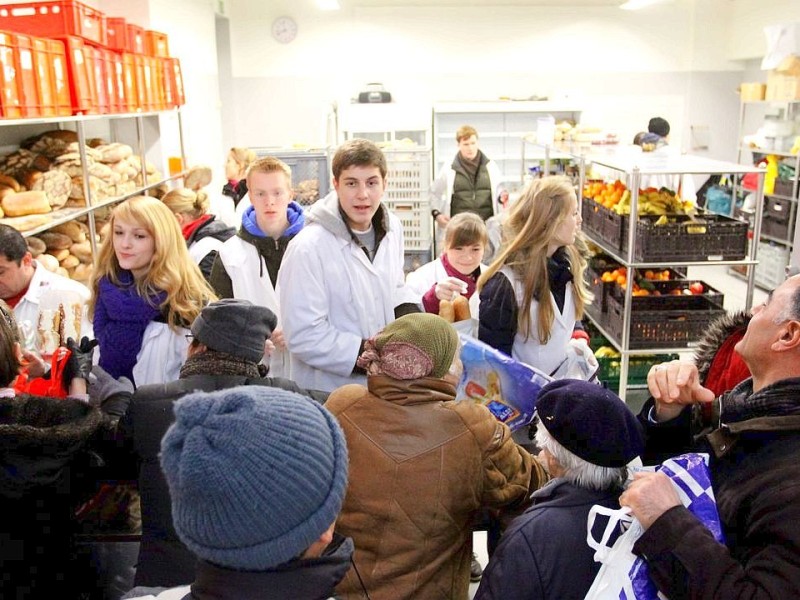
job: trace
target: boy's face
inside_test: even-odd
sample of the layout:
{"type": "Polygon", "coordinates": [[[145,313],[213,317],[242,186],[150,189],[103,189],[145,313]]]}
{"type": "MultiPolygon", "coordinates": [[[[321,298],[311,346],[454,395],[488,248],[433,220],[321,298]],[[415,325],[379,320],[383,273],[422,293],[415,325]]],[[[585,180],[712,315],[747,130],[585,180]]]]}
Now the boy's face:
{"type": "Polygon", "coordinates": [[[367,231],[371,224],[372,219],[377,211],[386,187],[386,181],[382,176],[379,168],[375,166],[353,166],[342,170],[338,178],[334,178],[334,187],[337,193],[340,205],[345,214],[349,226],[356,231],[367,231]]]}
{"type": "Polygon", "coordinates": [[[287,208],[292,198],[292,191],[285,173],[276,171],[268,173],[250,173],[247,183],[250,200],[254,208],[257,224],[262,231],[270,235],[280,234],[288,227],[287,208]]]}
{"type": "Polygon", "coordinates": [[[468,160],[473,160],[477,157],[479,148],[478,147],[478,141],[476,136],[474,135],[467,138],[464,138],[458,142],[459,151],[464,158],[468,160]]]}

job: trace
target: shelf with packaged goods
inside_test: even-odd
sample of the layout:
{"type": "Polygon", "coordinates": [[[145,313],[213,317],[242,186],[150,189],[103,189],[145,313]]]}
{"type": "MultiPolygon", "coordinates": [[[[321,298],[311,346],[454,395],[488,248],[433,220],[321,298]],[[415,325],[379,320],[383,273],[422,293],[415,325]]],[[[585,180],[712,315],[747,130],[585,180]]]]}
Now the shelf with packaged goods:
{"type": "MultiPolygon", "coordinates": [[[[32,217],[50,217],[47,221],[20,231],[27,238],[40,234],[65,223],[79,219],[83,221],[93,257],[97,252],[97,232],[95,224],[96,211],[165,184],[170,181],[184,176],[186,171],[169,175],[165,153],[180,154],[182,164],[186,165],[181,115],[180,109],[165,111],[0,120],[0,146],[6,148],[17,147],[25,139],[58,129],[73,131],[77,142],[77,157],[74,170],[68,174],[73,178],[73,191],[77,185],[82,188],[82,206],[73,201],[73,205],[58,208],[42,215],[28,215],[32,217]],[[90,184],[90,164],[87,142],[91,137],[98,137],[109,143],[120,142],[127,144],[137,159],[139,171],[135,178],[131,174],[125,189],[117,189],[116,183],[123,180],[117,179],[108,184],[115,187],[108,196],[98,194],[99,188],[90,184]],[[176,130],[171,136],[172,149],[168,151],[162,138],[173,126],[176,130]],[[154,179],[152,173],[148,174],[149,166],[162,174],[154,179]],[[159,169],[154,164],[162,164],[159,169]]],[[[0,218],[0,223],[12,223],[4,218],[0,218]]],[[[73,198],[81,198],[73,193],[73,198]]]]}
{"type": "Polygon", "coordinates": [[[498,101],[442,102],[433,104],[433,150],[434,176],[438,175],[445,165],[449,165],[458,151],[455,133],[461,125],[470,125],[476,129],[480,148],[488,158],[498,164],[503,182],[511,193],[518,192],[522,186],[523,161],[520,155],[520,141],[537,128],[539,118],[552,116],[556,122],[567,120],[578,123],[583,108],[567,101],[528,101],[502,100],[498,101]]]}
{"type": "MultiPolygon", "coordinates": [[[[579,202],[583,203],[583,192],[588,165],[605,169],[609,177],[614,176],[624,182],[631,195],[628,223],[638,223],[638,198],[643,176],[656,175],[714,175],[718,174],[741,175],[756,172],[758,180],[757,196],[759,200],[763,197],[764,170],[740,164],[687,155],[655,154],[643,154],[627,148],[612,149],[605,148],[601,150],[590,149],[575,155],[580,165],[579,202]]],[[[631,348],[631,327],[637,318],[632,306],[634,277],[626,277],[622,296],[621,315],[616,315],[615,332],[610,329],[610,321],[603,321],[600,309],[589,309],[586,315],[598,329],[620,353],[620,397],[625,398],[630,356],[691,351],[693,342],[683,342],[670,346],[668,341],[639,341],[631,348]]],[[[627,247],[613,248],[604,238],[584,232],[585,237],[594,243],[626,269],[653,268],[698,267],[717,265],[739,265],[747,268],[747,290],[745,296],[745,308],[749,309],[753,302],[754,267],[757,263],[757,246],[751,244],[742,259],[728,260],[710,257],[691,260],[649,260],[636,258],[637,227],[627,226],[627,247]]],[[[706,236],[702,216],[686,218],[692,222],[697,221],[700,235],[706,236]]],[[[760,224],[762,207],[760,202],[756,209],[756,235],[760,224]]],[[[565,146],[562,151],[569,151],[565,146]]]]}

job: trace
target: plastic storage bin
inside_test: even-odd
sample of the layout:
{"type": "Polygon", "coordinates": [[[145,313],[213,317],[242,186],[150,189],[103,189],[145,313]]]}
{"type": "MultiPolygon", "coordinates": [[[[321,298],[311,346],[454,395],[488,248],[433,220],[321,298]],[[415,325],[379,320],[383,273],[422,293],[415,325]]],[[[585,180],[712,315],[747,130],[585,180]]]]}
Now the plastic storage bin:
{"type": "Polygon", "coordinates": [[[786,279],[786,267],[789,263],[790,251],[788,247],[764,242],[760,242],[758,246],[758,264],[756,265],[755,280],[757,284],[766,289],[771,290],[779,286],[786,279]]]}
{"type": "Polygon", "coordinates": [[[98,112],[97,105],[97,95],[94,74],[94,58],[92,50],[86,46],[81,38],[74,36],[68,36],[61,38],[64,42],[72,110],[73,114],[88,114],[98,112]]]}
{"type": "Polygon", "coordinates": [[[48,40],[41,38],[32,38],[33,50],[33,57],[35,76],[35,81],[40,102],[40,114],[43,116],[55,116],[59,114],[57,108],[57,100],[55,95],[52,71],[52,65],[49,51],[48,40]]]}
{"type": "Polygon", "coordinates": [[[0,29],[24,33],[41,37],[62,37],[67,35],[80,37],[86,42],[102,46],[107,42],[104,13],[75,0],[59,0],[61,1],[34,2],[0,5],[0,29]]]}
{"type": "Polygon", "coordinates": [[[16,60],[15,56],[17,52],[16,37],[14,34],[0,31],[0,81],[2,81],[2,94],[0,104],[0,112],[3,118],[18,118],[22,116],[17,78],[17,71],[15,65],[16,60]]]}
{"type": "Polygon", "coordinates": [[[127,50],[132,53],[137,54],[144,54],[145,48],[144,28],[131,23],[126,23],[127,37],[127,50]]]}
{"type": "Polygon", "coordinates": [[[144,35],[144,39],[145,51],[149,56],[160,57],[164,58],[169,56],[168,34],[152,30],[145,30],[144,35]]]}
{"type": "Polygon", "coordinates": [[[432,220],[428,195],[431,178],[431,155],[428,149],[383,149],[387,162],[387,187],[383,199],[384,204],[400,218],[403,226],[405,251],[418,252],[428,252],[432,244],[432,220]]]}
{"type": "Polygon", "coordinates": [[[57,115],[72,115],[72,108],[69,85],[67,60],[64,41],[55,39],[47,39],[48,53],[51,66],[51,71],[53,87],[53,92],[56,99],[57,115]]]}
{"type": "Polygon", "coordinates": [[[182,77],[182,73],[179,59],[173,57],[164,60],[168,63],[165,70],[166,74],[165,80],[167,84],[166,88],[168,101],[168,108],[177,107],[181,106],[185,104],[185,96],[182,77]]]}
{"type": "Polygon", "coordinates": [[[22,117],[36,117],[41,116],[41,103],[37,81],[37,73],[34,62],[33,36],[23,34],[15,34],[16,40],[15,67],[17,71],[17,81],[19,92],[20,107],[22,117]]]}
{"type": "Polygon", "coordinates": [[[120,17],[106,17],[107,44],[107,48],[122,52],[128,50],[128,40],[127,23],[125,19],[120,17]]]}

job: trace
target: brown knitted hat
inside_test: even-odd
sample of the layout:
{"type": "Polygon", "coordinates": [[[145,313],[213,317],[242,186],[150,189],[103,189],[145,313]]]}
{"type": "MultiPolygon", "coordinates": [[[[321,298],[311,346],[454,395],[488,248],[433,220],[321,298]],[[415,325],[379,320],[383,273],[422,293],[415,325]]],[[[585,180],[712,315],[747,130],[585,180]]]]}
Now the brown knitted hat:
{"type": "Polygon", "coordinates": [[[395,379],[406,380],[415,379],[428,376],[440,378],[446,374],[451,366],[458,346],[458,336],[454,328],[438,315],[423,313],[413,313],[399,318],[387,326],[367,342],[365,349],[358,361],[358,365],[366,369],[369,375],[384,374],[395,379]]]}

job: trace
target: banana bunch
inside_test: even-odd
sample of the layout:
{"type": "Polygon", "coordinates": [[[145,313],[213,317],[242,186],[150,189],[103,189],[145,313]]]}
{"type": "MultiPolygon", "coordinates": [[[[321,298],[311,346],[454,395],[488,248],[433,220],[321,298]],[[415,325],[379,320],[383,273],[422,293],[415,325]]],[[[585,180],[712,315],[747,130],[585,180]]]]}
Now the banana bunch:
{"type": "Polygon", "coordinates": [[[602,346],[594,352],[596,358],[616,358],[620,357],[620,353],[614,348],[610,346],[602,346]]]}
{"type": "MultiPolygon", "coordinates": [[[[639,215],[654,215],[677,214],[685,213],[688,207],[694,207],[691,202],[683,201],[673,192],[664,187],[657,191],[654,187],[646,190],[641,190],[638,196],[638,202],[637,207],[639,215]]],[[[621,215],[626,215],[630,214],[631,203],[630,192],[626,190],[618,204],[614,206],[612,210],[621,215]]]]}

